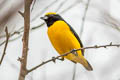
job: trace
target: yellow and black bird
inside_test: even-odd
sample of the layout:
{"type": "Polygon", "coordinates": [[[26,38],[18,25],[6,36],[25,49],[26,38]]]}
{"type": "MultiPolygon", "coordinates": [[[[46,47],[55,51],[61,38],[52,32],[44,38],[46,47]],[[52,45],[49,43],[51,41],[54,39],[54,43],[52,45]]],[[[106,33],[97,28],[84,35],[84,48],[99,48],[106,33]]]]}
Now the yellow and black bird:
{"type": "MultiPolygon", "coordinates": [[[[69,52],[74,49],[78,49],[82,47],[83,47],[83,45],[79,37],[72,27],[63,19],[60,15],[53,12],[50,12],[46,14],[44,15],[46,16],[40,18],[42,19],[46,22],[48,29],[47,34],[48,32],[48,36],[52,44],[58,53],[61,55],[67,52],[69,52]]],[[[93,69],[91,65],[89,63],[84,57],[84,50],[79,51],[75,52],[77,53],[77,55],[73,54],[69,54],[66,56],[64,57],[67,58],[69,60],[70,60],[75,63],[81,63],[87,70],[92,71],[93,69]]]]}

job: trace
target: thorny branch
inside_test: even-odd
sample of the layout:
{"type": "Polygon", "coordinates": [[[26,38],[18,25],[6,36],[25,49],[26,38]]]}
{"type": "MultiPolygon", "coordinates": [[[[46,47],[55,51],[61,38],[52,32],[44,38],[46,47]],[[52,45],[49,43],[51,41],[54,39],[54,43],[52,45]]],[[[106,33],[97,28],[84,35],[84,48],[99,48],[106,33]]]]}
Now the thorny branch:
{"type": "Polygon", "coordinates": [[[1,65],[4,57],[5,56],[8,43],[9,39],[9,35],[7,27],[5,28],[6,36],[6,41],[4,49],[3,54],[0,61],[0,65],[1,65]]]}
{"type": "Polygon", "coordinates": [[[112,44],[112,41],[110,44],[106,45],[102,45],[98,46],[98,45],[87,47],[76,49],[71,50],[71,51],[66,53],[62,55],[60,55],[56,57],[52,57],[52,59],[50,59],[46,61],[45,61],[38,65],[34,67],[27,71],[29,72],[26,73],[29,73],[44,65],[45,64],[46,64],[53,61],[54,63],[57,59],[60,60],[59,58],[61,58],[68,55],[68,54],[72,54],[77,55],[73,53],[80,50],[91,49],[103,48],[112,47],[120,47],[120,44],[112,44]]]}

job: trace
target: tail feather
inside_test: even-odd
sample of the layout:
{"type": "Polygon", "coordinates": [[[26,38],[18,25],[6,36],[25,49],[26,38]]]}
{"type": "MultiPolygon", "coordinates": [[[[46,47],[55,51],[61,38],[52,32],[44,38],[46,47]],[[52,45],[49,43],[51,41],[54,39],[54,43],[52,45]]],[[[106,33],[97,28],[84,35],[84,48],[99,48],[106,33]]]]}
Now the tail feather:
{"type": "Polygon", "coordinates": [[[94,69],[92,67],[86,59],[87,64],[83,65],[85,64],[82,65],[89,71],[92,71],[94,69]]]}
{"type": "Polygon", "coordinates": [[[83,65],[88,71],[92,71],[94,69],[92,67],[87,60],[83,57],[84,58],[76,57],[78,58],[74,59],[76,63],[77,62],[83,65]]]}

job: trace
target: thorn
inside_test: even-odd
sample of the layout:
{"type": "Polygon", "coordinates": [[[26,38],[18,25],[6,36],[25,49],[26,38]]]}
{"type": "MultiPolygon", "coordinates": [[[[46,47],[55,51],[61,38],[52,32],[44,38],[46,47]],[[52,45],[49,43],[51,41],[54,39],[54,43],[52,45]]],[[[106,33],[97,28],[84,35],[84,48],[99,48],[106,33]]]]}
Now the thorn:
{"type": "Polygon", "coordinates": [[[45,62],[42,62],[43,65],[45,62]]]}
{"type": "Polygon", "coordinates": [[[95,47],[95,48],[99,48],[96,44],[95,47]]]}
{"type": "Polygon", "coordinates": [[[117,47],[120,47],[120,45],[117,45],[117,47]]]}
{"type": "Polygon", "coordinates": [[[23,58],[18,57],[18,59],[17,60],[21,62],[23,61],[23,58]]]}
{"type": "Polygon", "coordinates": [[[23,36],[22,41],[23,43],[24,38],[23,36]]]}
{"type": "Polygon", "coordinates": [[[56,61],[55,57],[52,57],[52,60],[55,64],[56,62],[56,61]]]}
{"type": "Polygon", "coordinates": [[[23,17],[24,17],[24,13],[23,13],[20,11],[18,11],[19,14],[23,17]]]}
{"type": "Polygon", "coordinates": [[[104,48],[107,48],[105,45],[104,48]]]}
{"type": "Polygon", "coordinates": [[[112,43],[112,41],[110,44],[111,47],[112,43]]]}

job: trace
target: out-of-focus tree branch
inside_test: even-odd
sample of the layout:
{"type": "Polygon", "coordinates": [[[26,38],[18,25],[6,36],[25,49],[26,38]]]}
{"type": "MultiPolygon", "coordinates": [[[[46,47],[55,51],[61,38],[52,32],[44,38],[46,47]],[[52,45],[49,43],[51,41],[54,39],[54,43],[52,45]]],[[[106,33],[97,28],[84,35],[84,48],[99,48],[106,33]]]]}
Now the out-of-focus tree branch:
{"type": "Polygon", "coordinates": [[[0,8],[2,9],[5,4],[5,3],[8,1],[4,0],[0,3],[0,8]]]}
{"type": "Polygon", "coordinates": [[[33,21],[39,16],[49,9],[51,6],[55,4],[58,0],[54,0],[53,2],[49,4],[40,12],[30,21],[33,21]]]}
{"type": "Polygon", "coordinates": [[[46,61],[45,61],[38,65],[30,69],[29,69],[27,73],[29,73],[44,65],[48,63],[54,61],[52,62],[56,62],[57,58],[59,61],[60,59],[61,58],[70,54],[72,54],[77,55],[73,53],[80,50],[93,49],[101,48],[114,47],[120,47],[120,44],[112,44],[112,41],[110,44],[106,45],[102,45],[98,46],[98,45],[87,47],[76,49],[72,50],[69,52],[65,53],[62,55],[56,57],[52,57],[52,59],[50,59],[46,61]]]}
{"type": "Polygon", "coordinates": [[[110,27],[115,29],[119,31],[120,31],[120,21],[116,19],[107,12],[105,10],[102,14],[99,22],[110,27]]]}
{"type": "Polygon", "coordinates": [[[83,34],[83,30],[84,26],[87,13],[89,5],[90,5],[90,0],[88,0],[88,1],[85,8],[84,14],[82,18],[81,27],[80,36],[81,34],[82,32],[83,34]]]}
{"type": "Polygon", "coordinates": [[[8,43],[9,39],[9,37],[8,28],[6,26],[5,30],[6,34],[6,39],[5,48],[4,46],[3,54],[0,61],[0,66],[2,64],[4,56],[5,56],[8,43]]]}
{"type": "MultiPolygon", "coordinates": [[[[21,37],[21,33],[25,30],[22,29],[25,27],[21,27],[21,28],[12,33],[9,33],[11,38],[12,36],[17,35],[18,35],[16,38],[12,39],[9,40],[9,42],[19,39],[21,37]]],[[[62,14],[66,12],[75,6],[76,6],[76,4],[80,3],[80,1],[78,2],[77,0],[76,2],[72,4],[68,7],[59,13],[62,14]]],[[[38,29],[44,25],[46,24],[44,22],[42,23],[37,26],[31,28],[30,31],[34,31],[38,29]]],[[[4,44],[5,42],[4,40],[1,44],[0,42],[0,46],[4,44]]],[[[6,35],[2,35],[1,37],[0,35],[0,38],[4,38],[5,36],[6,35]]],[[[56,0],[56,1],[57,1],[58,0],[56,0]]],[[[60,9],[60,8],[59,7],[59,9],[60,9]]],[[[58,11],[58,10],[57,9],[57,11],[58,11]]]]}
{"type": "Polygon", "coordinates": [[[7,20],[8,22],[10,18],[22,7],[23,3],[22,2],[16,7],[13,8],[15,9],[10,9],[8,12],[10,13],[5,13],[4,15],[0,17],[0,25],[1,25],[7,22],[7,20]]]}
{"type": "MultiPolygon", "coordinates": [[[[84,14],[82,18],[81,26],[80,29],[80,33],[79,35],[81,38],[83,33],[84,27],[85,22],[88,9],[90,2],[90,0],[88,0],[86,6],[85,4],[84,14]]],[[[73,75],[72,80],[75,80],[76,70],[76,64],[74,64],[73,71],[73,75]]]]}
{"type": "Polygon", "coordinates": [[[68,7],[59,13],[62,14],[69,10],[81,2],[81,0],[76,0],[75,2],[68,7]]]}
{"type": "Polygon", "coordinates": [[[33,3],[31,10],[31,13],[33,11],[36,1],[37,0],[34,0],[33,3]]]}
{"type": "Polygon", "coordinates": [[[58,12],[61,8],[67,1],[68,0],[64,0],[64,2],[63,0],[55,11],[56,12],[58,12]]]}

